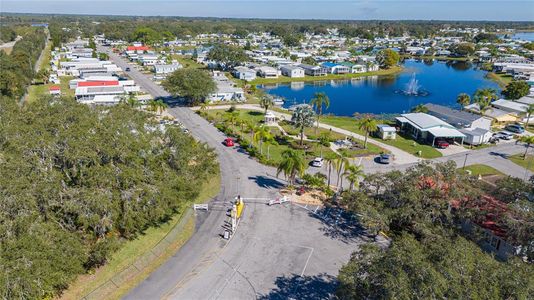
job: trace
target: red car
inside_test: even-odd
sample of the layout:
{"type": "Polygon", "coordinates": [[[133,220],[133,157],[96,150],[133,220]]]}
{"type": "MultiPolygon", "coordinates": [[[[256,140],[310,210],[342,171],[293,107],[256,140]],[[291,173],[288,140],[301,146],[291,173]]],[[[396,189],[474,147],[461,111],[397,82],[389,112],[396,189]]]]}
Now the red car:
{"type": "Polygon", "coordinates": [[[234,140],[231,138],[226,138],[223,143],[224,143],[225,146],[229,147],[233,147],[234,145],[234,140]]]}
{"type": "Polygon", "coordinates": [[[449,145],[449,143],[447,141],[443,140],[439,140],[435,142],[435,146],[438,148],[443,149],[447,148],[449,145]]]}

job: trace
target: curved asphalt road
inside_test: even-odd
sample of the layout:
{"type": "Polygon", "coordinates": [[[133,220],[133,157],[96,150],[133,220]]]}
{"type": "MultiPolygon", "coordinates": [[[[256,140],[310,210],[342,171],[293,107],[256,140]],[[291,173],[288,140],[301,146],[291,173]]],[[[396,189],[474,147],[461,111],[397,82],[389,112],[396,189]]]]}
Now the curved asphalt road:
{"type": "MultiPolygon", "coordinates": [[[[222,145],[225,136],[209,123],[188,108],[178,107],[173,107],[171,102],[170,113],[186,126],[191,132],[194,137],[214,148],[218,155],[221,172],[222,186],[220,193],[213,202],[218,206],[227,204],[238,194],[251,198],[274,198],[277,190],[271,187],[277,179],[270,178],[269,174],[275,174],[275,170],[262,165],[235,149],[229,148],[222,145]]],[[[197,218],[197,230],[190,240],[170,259],[127,295],[124,299],[159,299],[167,297],[182,282],[196,272],[198,268],[210,261],[223,249],[227,242],[220,237],[223,232],[222,226],[227,219],[225,208],[217,210],[210,210],[207,214],[202,213],[203,219],[197,218]]],[[[107,50],[108,48],[99,47],[99,51],[107,52],[113,62],[123,69],[128,67],[132,70],[127,73],[133,80],[155,98],[167,98],[171,96],[163,88],[156,84],[146,75],[140,72],[117,55],[107,50]]]]}
{"type": "MultiPolygon", "coordinates": [[[[350,236],[342,236],[347,232],[327,231],[331,228],[292,207],[280,206],[266,209],[264,204],[258,205],[251,201],[246,210],[246,218],[231,243],[221,238],[224,223],[227,219],[226,212],[229,203],[238,193],[247,198],[274,198],[281,184],[278,179],[273,178],[274,169],[260,164],[235,148],[223,147],[222,142],[225,136],[205,120],[187,108],[173,107],[168,111],[184,124],[198,140],[205,142],[217,152],[221,169],[222,185],[221,192],[210,204],[215,208],[206,213],[202,212],[197,218],[197,230],[190,240],[170,259],[126,295],[124,299],[249,299],[278,290],[274,280],[291,278],[291,274],[297,274],[301,278],[323,274],[331,277],[336,274],[341,264],[345,263],[360,241],[350,236]]],[[[156,84],[146,75],[141,73],[115,54],[108,52],[111,60],[123,69],[130,67],[129,75],[143,88],[155,97],[169,98],[169,94],[156,84]]],[[[517,152],[521,146],[505,145],[490,150],[472,151],[468,164],[486,159],[490,161],[500,160],[499,156],[489,152],[517,152]]],[[[292,289],[293,294],[267,294],[275,298],[299,297],[298,292],[292,289]]],[[[442,159],[461,160],[466,156],[462,154],[442,159]]],[[[102,47],[98,51],[107,51],[102,47]]]]}

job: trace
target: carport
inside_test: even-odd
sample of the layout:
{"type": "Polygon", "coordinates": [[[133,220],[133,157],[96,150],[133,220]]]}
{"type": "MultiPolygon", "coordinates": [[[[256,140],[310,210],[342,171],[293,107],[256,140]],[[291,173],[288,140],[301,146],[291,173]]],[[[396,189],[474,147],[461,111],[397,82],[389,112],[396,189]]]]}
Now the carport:
{"type": "Polygon", "coordinates": [[[458,138],[460,141],[461,145],[463,145],[464,138],[466,137],[464,134],[457,130],[452,128],[440,127],[433,127],[435,128],[431,128],[427,131],[433,136],[431,136],[432,140],[432,146],[434,147],[435,142],[437,138],[449,139],[453,139],[456,142],[458,138]]]}

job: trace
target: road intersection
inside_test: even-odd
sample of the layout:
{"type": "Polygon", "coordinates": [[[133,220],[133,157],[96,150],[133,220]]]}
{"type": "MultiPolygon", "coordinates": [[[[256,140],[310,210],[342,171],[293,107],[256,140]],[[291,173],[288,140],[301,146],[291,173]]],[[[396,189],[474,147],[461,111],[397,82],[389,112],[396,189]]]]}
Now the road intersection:
{"type": "MultiPolygon", "coordinates": [[[[339,211],[324,208],[303,206],[289,203],[271,206],[265,204],[269,201],[253,199],[274,199],[285,182],[275,176],[277,170],[260,164],[238,148],[228,148],[221,144],[226,136],[189,108],[174,106],[170,103],[169,112],[188,128],[194,137],[215,149],[219,159],[222,181],[220,194],[209,204],[214,208],[206,212],[198,212],[196,231],[190,240],[171,258],[162,265],[145,280],[126,295],[124,299],[216,299],[299,298],[299,286],[314,288],[321,293],[314,296],[329,298],[335,289],[335,277],[340,267],[347,262],[351,254],[361,243],[368,242],[360,227],[354,227],[357,222],[339,211]],[[238,194],[249,199],[239,229],[230,241],[222,239],[223,225],[228,219],[226,209],[230,207],[230,201],[238,194]]],[[[511,173],[525,172],[509,165],[504,156],[524,151],[524,146],[511,144],[469,152],[468,163],[485,163],[503,169],[509,168],[511,173]]],[[[130,68],[129,76],[146,91],[156,98],[170,99],[170,94],[109,49],[98,46],[100,51],[107,52],[113,62],[123,69],[130,68]]],[[[372,164],[365,171],[385,171],[393,169],[405,169],[417,162],[387,166],[372,164]]],[[[465,158],[464,153],[437,159],[435,161],[455,160],[460,166],[465,158]]]]}

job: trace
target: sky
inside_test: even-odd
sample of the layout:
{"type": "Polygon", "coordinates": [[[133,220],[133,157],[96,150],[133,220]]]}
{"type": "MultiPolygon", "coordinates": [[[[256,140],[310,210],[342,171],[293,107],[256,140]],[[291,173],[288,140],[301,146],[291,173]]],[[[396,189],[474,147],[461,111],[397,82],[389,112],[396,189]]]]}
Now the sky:
{"type": "Polygon", "coordinates": [[[0,0],[0,12],[39,13],[116,15],[161,16],[214,17],[247,18],[319,19],[336,19],[359,20],[375,19],[394,20],[477,20],[514,21],[534,21],[534,0],[520,1],[516,0],[390,0],[211,0],[76,0],[0,0]]]}

